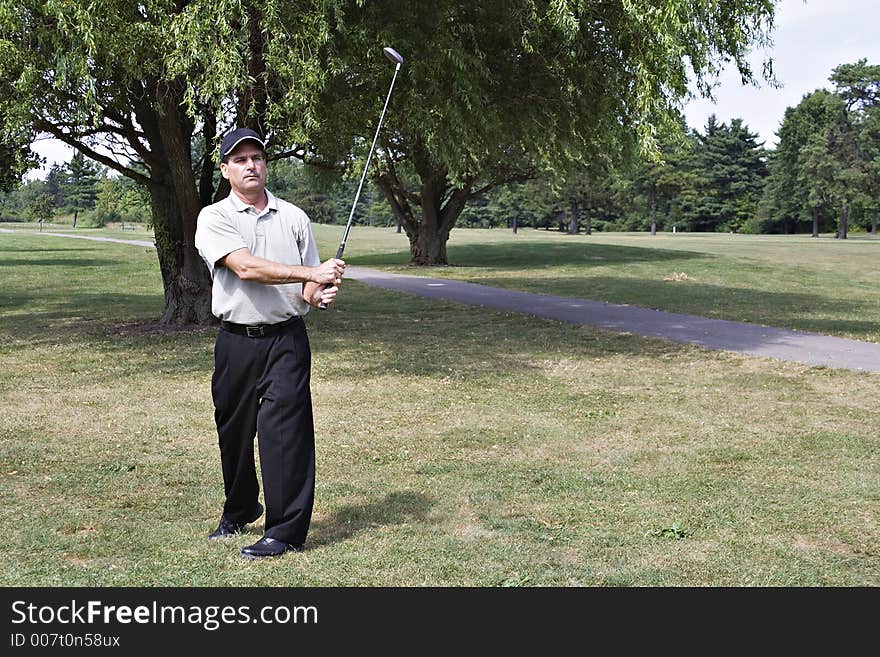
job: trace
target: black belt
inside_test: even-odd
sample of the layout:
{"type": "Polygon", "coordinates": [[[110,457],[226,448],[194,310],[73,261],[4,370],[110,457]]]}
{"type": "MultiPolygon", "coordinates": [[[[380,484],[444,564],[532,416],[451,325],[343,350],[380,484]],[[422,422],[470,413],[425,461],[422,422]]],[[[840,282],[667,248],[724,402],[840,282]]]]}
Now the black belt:
{"type": "Polygon", "coordinates": [[[224,320],[220,320],[220,325],[224,330],[249,337],[263,337],[274,334],[279,331],[284,327],[298,321],[302,321],[301,316],[293,316],[285,321],[273,324],[266,324],[248,325],[232,323],[224,320]]]}

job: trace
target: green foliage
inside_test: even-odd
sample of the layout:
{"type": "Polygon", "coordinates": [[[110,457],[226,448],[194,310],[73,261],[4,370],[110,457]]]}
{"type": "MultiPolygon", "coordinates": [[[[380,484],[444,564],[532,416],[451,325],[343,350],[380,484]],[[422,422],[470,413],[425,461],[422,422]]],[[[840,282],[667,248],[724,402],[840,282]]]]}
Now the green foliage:
{"type": "Polygon", "coordinates": [[[113,222],[144,223],[149,224],[150,220],[149,202],[144,191],[130,180],[122,177],[111,177],[104,175],[97,181],[94,207],[93,211],[85,214],[82,219],[82,226],[101,227],[113,222]]]}
{"type": "Polygon", "coordinates": [[[28,170],[36,167],[38,163],[36,155],[30,152],[29,143],[20,136],[11,137],[3,131],[3,117],[0,113],[0,192],[8,192],[20,185],[23,177],[28,170]]]}
{"type": "Polygon", "coordinates": [[[835,85],[837,94],[845,104],[848,110],[856,110],[857,112],[880,106],[880,65],[868,65],[867,60],[863,58],[852,64],[841,64],[835,68],[830,78],[831,82],[835,85]]]}
{"type": "Polygon", "coordinates": [[[737,232],[754,213],[763,189],[764,180],[767,176],[765,151],[756,141],[757,135],[750,132],[740,119],[732,119],[730,126],[724,123],[718,124],[713,114],[708,120],[704,135],[699,136],[700,148],[695,151],[690,169],[700,177],[693,201],[683,213],[683,219],[690,231],[708,231],[737,232]]]}
{"type": "Polygon", "coordinates": [[[846,164],[840,177],[846,196],[853,201],[856,208],[872,214],[875,231],[880,207],[880,65],[868,65],[864,58],[855,63],[836,67],[830,79],[835,84],[837,93],[849,109],[847,130],[846,151],[838,157],[846,164]]]}
{"type": "Polygon", "coordinates": [[[660,158],[642,158],[629,169],[618,173],[613,183],[612,190],[614,201],[620,209],[620,217],[605,226],[617,230],[655,230],[671,229],[675,225],[684,229],[683,209],[692,206],[696,190],[702,179],[698,170],[694,165],[697,153],[701,146],[698,134],[688,130],[682,117],[679,122],[679,130],[667,136],[660,142],[660,158]]]}
{"type": "MultiPolygon", "coordinates": [[[[103,225],[108,221],[114,221],[118,219],[103,217],[93,212],[106,175],[105,169],[84,157],[81,153],[74,153],[70,161],[62,165],[58,164],[53,165],[47,174],[45,180],[28,181],[10,192],[4,205],[8,210],[17,212],[32,205],[35,194],[46,194],[49,198],[53,214],[78,214],[86,213],[87,221],[91,221],[91,225],[103,225]]],[[[136,191],[141,206],[140,215],[145,218],[149,211],[148,207],[143,207],[146,202],[143,191],[136,191]]],[[[133,181],[128,181],[114,191],[121,196],[134,189],[133,181]]],[[[130,201],[121,200],[123,204],[131,205],[130,201]]]]}
{"type": "Polygon", "coordinates": [[[552,191],[553,185],[544,176],[520,182],[513,182],[490,190],[481,199],[476,199],[463,210],[460,223],[469,228],[483,228],[512,227],[515,221],[518,228],[546,228],[555,227],[558,216],[563,212],[563,200],[558,193],[552,191]]]}
{"type": "Polygon", "coordinates": [[[301,207],[309,216],[311,220],[320,223],[340,223],[340,214],[333,194],[340,186],[339,181],[329,181],[322,179],[311,171],[312,167],[293,161],[285,160],[270,162],[267,184],[272,193],[301,207]]]}
{"type": "Polygon", "coordinates": [[[774,232],[793,232],[811,225],[814,234],[835,227],[844,238],[851,220],[861,222],[856,226],[864,228],[866,219],[878,206],[880,147],[880,66],[871,66],[863,59],[853,64],[844,64],[836,67],[830,79],[837,88],[833,93],[824,89],[806,95],[798,106],[787,110],[779,133],[780,141],[771,164],[769,185],[762,207],[762,229],[774,232]]]}
{"type": "Polygon", "coordinates": [[[379,46],[390,43],[407,57],[387,119],[376,176],[413,243],[435,250],[424,258],[444,258],[445,241],[463,208],[493,186],[531,176],[539,169],[554,170],[556,178],[576,174],[574,166],[656,150],[657,137],[675,125],[677,102],[686,95],[690,75],[705,91],[721,63],[732,59],[748,80],[753,78],[744,57],[751,46],[764,40],[773,20],[773,1],[719,3],[690,0],[667,2],[661,10],[648,0],[608,3],[505,1],[462,3],[457,0],[375,3],[348,1],[312,4],[266,0],[249,2],[191,2],[168,20],[166,70],[183,81],[191,115],[206,106],[227,113],[234,106],[239,120],[260,128],[277,149],[292,148],[307,158],[351,172],[361,170],[391,73],[379,46]],[[285,34],[285,39],[266,38],[271,34],[285,34]],[[422,212],[439,220],[423,221],[422,212]]]}
{"type": "Polygon", "coordinates": [[[63,207],[66,202],[67,191],[65,188],[68,182],[68,174],[65,167],[57,163],[53,164],[46,176],[45,180],[47,188],[47,192],[52,196],[56,207],[63,207]]]}
{"type": "Polygon", "coordinates": [[[507,225],[518,208],[539,206],[534,227],[556,227],[571,232],[572,214],[576,212],[582,216],[578,228],[589,226],[597,230],[648,231],[655,224],[657,230],[677,230],[740,232],[754,215],[765,184],[767,152],[755,142],[756,138],[738,118],[729,125],[716,123],[713,116],[704,135],[687,131],[681,121],[679,132],[668,135],[661,142],[659,159],[644,157],[630,167],[582,167],[561,183],[542,178],[536,179],[533,186],[515,185],[487,194],[488,202],[479,208],[479,213],[467,210],[464,215],[468,225],[507,225]],[[505,207],[498,201],[507,198],[505,207]]]}
{"type": "MultiPolygon", "coordinates": [[[[444,261],[445,243],[459,216],[467,226],[650,230],[798,231],[835,228],[844,217],[860,231],[876,220],[880,190],[879,68],[862,60],[838,67],[832,76],[835,92],[817,91],[785,115],[777,149],[770,157],[739,119],[676,138],[683,131],[677,105],[686,95],[690,77],[705,94],[723,63],[739,67],[745,81],[756,79],[744,56],[769,37],[776,3],[767,0],[584,3],[565,0],[465,3],[456,0],[288,2],[277,0],[109,1],[96,8],[86,0],[0,4],[0,80],[8,91],[0,100],[3,142],[44,131],[74,140],[82,153],[97,158],[106,146],[127,157],[100,160],[151,190],[152,215],[164,217],[161,243],[188,248],[185,233],[199,204],[211,198],[216,184],[215,137],[233,122],[253,125],[269,136],[271,153],[282,158],[291,154],[347,174],[331,182],[273,160],[275,190],[305,207],[316,222],[344,224],[392,73],[380,47],[390,43],[405,55],[371,172],[384,197],[367,185],[358,208],[359,222],[406,227],[415,262],[444,261]]],[[[56,207],[90,213],[97,224],[124,215],[131,203],[106,196],[98,203],[100,169],[83,159],[46,177],[56,207]]]]}
{"type": "MultiPolygon", "coordinates": [[[[0,220],[18,222],[27,220],[26,212],[25,191],[33,183],[29,182],[9,192],[0,191],[0,220]]],[[[32,181],[35,183],[43,185],[43,181],[32,181]]]]}
{"type": "Polygon", "coordinates": [[[76,152],[66,166],[65,171],[66,178],[64,182],[64,201],[74,211],[93,208],[97,197],[101,175],[101,168],[95,163],[86,159],[82,153],[76,152]]]}
{"type": "Polygon", "coordinates": [[[170,78],[180,80],[185,86],[185,101],[192,116],[208,110],[224,125],[234,122],[253,126],[269,137],[270,144],[279,148],[308,143],[310,133],[326,119],[315,112],[315,102],[327,78],[339,66],[330,56],[329,44],[334,33],[345,33],[340,1],[321,2],[270,0],[195,0],[183,4],[182,10],[171,14],[165,26],[167,52],[161,58],[170,78]]]}
{"type": "Polygon", "coordinates": [[[49,211],[45,207],[46,200],[41,197],[50,196],[45,182],[40,180],[34,180],[25,182],[20,188],[9,194],[5,200],[5,205],[14,216],[23,220],[32,221],[40,219],[34,213],[34,208],[39,208],[41,215],[49,211]]]}
{"type": "MultiPolygon", "coordinates": [[[[387,66],[374,44],[388,41],[409,57],[387,119],[388,133],[380,160],[380,182],[414,245],[414,263],[445,262],[445,248],[432,248],[431,242],[444,244],[464,205],[472,202],[490,187],[532,176],[539,170],[554,172],[545,178],[575,184],[585,168],[602,168],[633,156],[638,151],[655,153],[659,137],[677,127],[676,103],[686,95],[689,72],[702,84],[711,78],[720,62],[731,57],[749,80],[752,76],[742,58],[749,45],[761,40],[773,17],[773,2],[725,3],[722,12],[712,2],[666,2],[661,10],[652,2],[594,3],[521,1],[475,3],[446,2],[396,2],[347,10],[346,25],[357,27],[333,43],[344,66],[329,82],[319,113],[327,119],[313,135],[316,150],[337,162],[350,162],[351,142],[359,143],[363,154],[388,75],[387,66]],[[430,220],[419,212],[427,207],[430,220]],[[364,62],[362,52],[374,53],[364,62]]],[[[465,217],[469,223],[495,223],[479,209],[465,217]]],[[[574,199],[564,194],[566,207],[574,199]]]]}
{"type": "Polygon", "coordinates": [[[40,193],[33,198],[28,208],[28,215],[31,220],[39,222],[46,222],[52,217],[54,206],[52,197],[47,193],[40,193]]]}
{"type": "MultiPolygon", "coordinates": [[[[275,160],[270,163],[267,184],[272,193],[301,207],[313,222],[328,224],[346,224],[357,189],[357,181],[352,178],[341,177],[337,171],[323,169],[294,160],[275,160]]],[[[392,225],[393,219],[390,208],[377,189],[365,184],[358,203],[355,222],[370,225],[392,225]]]]}
{"type": "MultiPolygon", "coordinates": [[[[584,3],[571,0],[464,3],[457,0],[396,0],[379,4],[353,0],[283,2],[279,0],[105,1],[98,7],[85,0],[50,2],[24,0],[0,9],[0,81],[8,92],[0,101],[0,112],[7,136],[42,131],[62,137],[86,155],[149,188],[166,284],[180,286],[166,298],[206,297],[207,276],[194,285],[192,272],[181,278],[180,266],[198,261],[191,239],[196,212],[213,197],[216,177],[206,158],[193,157],[192,139],[199,134],[202,143],[195,150],[207,156],[215,152],[218,134],[233,123],[247,124],[268,135],[272,153],[297,155],[351,172],[360,171],[390,74],[380,45],[392,44],[407,57],[386,124],[375,175],[399,222],[409,234],[414,263],[445,262],[445,243],[464,206],[495,186],[550,170],[554,179],[577,181],[577,164],[602,167],[640,152],[656,152],[659,137],[675,127],[677,103],[687,95],[691,77],[705,93],[722,62],[733,61],[747,81],[754,78],[744,56],[769,35],[775,8],[772,0],[691,0],[584,3]]],[[[319,220],[339,217],[325,198],[305,199],[319,220]]],[[[76,194],[64,200],[77,210],[94,201],[76,194]]],[[[381,204],[365,208],[368,216],[388,216],[381,204]]],[[[584,203],[567,192],[566,204],[584,203]]]]}

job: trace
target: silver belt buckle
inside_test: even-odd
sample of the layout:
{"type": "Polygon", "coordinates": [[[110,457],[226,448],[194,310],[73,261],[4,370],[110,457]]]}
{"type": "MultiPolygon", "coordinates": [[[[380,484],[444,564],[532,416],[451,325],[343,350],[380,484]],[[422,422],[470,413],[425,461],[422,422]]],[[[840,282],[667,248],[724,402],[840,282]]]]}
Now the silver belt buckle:
{"type": "Polygon", "coordinates": [[[264,326],[246,326],[246,333],[247,337],[264,337],[264,326]]]}

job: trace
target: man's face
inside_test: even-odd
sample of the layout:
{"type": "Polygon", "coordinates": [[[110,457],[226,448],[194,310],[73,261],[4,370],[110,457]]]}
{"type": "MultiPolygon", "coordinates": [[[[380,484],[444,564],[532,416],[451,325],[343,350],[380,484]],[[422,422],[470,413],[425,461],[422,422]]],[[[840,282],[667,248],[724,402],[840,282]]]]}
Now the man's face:
{"type": "Polygon", "coordinates": [[[230,183],[231,188],[240,195],[249,196],[262,191],[265,187],[267,168],[264,153],[256,143],[249,141],[244,141],[229,155],[226,161],[220,164],[221,173],[230,183]]]}

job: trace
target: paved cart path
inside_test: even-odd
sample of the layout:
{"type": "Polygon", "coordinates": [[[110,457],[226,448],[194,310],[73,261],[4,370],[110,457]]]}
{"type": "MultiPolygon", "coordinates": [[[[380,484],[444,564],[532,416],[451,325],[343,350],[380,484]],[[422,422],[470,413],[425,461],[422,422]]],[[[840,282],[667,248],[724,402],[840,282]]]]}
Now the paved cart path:
{"type": "MultiPolygon", "coordinates": [[[[866,342],[806,332],[655,310],[649,308],[509,290],[454,280],[389,273],[350,265],[346,271],[346,277],[372,286],[501,311],[521,313],[614,331],[667,339],[675,342],[694,344],[709,348],[833,368],[875,372],[880,371],[880,344],[866,342]]],[[[43,232],[42,235],[95,240],[153,247],[153,241],[132,240],[43,232]]],[[[0,228],[0,232],[19,232],[0,228]]]]}

